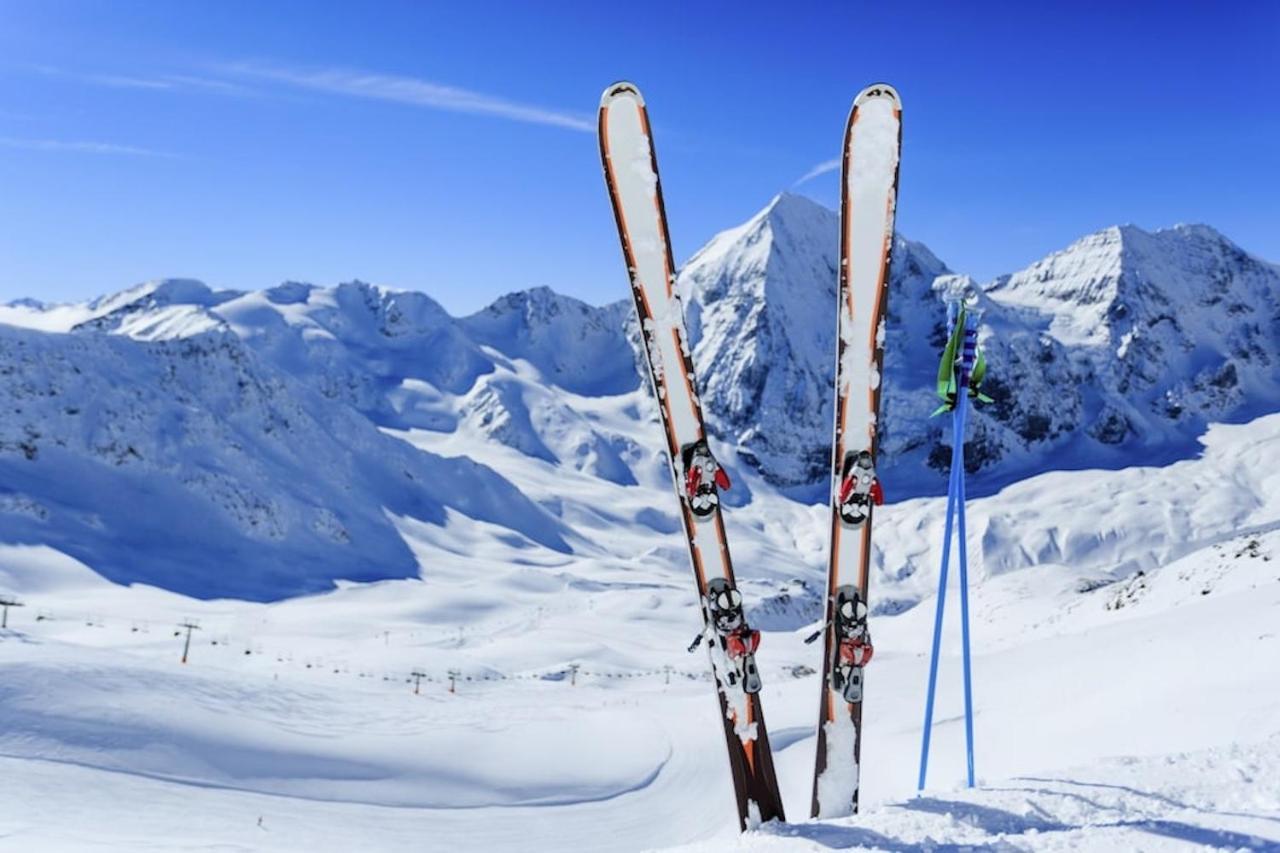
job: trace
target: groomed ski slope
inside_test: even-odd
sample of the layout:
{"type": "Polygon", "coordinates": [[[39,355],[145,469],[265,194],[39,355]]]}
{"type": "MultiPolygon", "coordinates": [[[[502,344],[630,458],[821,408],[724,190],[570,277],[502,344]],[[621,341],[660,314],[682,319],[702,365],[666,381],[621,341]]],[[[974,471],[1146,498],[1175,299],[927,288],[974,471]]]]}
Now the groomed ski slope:
{"type": "MultiPolygon", "coordinates": [[[[678,550],[661,548],[632,560],[569,557],[550,551],[522,566],[484,524],[455,517],[445,530],[399,521],[424,565],[423,581],[388,581],[270,605],[195,601],[147,587],[118,587],[47,548],[0,548],[0,587],[23,599],[0,643],[0,850],[629,850],[659,848],[771,850],[988,846],[1033,849],[1280,849],[1280,487],[1258,461],[1275,458],[1280,415],[1210,431],[1202,458],[1163,468],[1047,473],[973,503],[975,691],[979,791],[965,791],[957,658],[944,657],[929,792],[914,799],[932,601],[873,623],[878,655],[868,676],[863,814],[854,819],[771,827],[739,837],[708,684],[680,676],[705,664],[683,652],[697,620],[678,550]],[[172,626],[188,617],[201,623],[186,667],[172,626]],[[454,695],[438,677],[451,668],[509,680],[460,682],[454,695]],[[416,697],[403,679],[415,666],[432,675],[416,697]],[[571,661],[582,664],[576,687],[559,676],[547,676],[571,661]],[[1057,515],[1056,548],[1038,544],[1057,515]]],[[[804,814],[813,760],[812,703],[816,676],[792,668],[816,663],[805,626],[767,632],[760,657],[779,774],[788,809],[804,814]]],[[[903,589],[931,582],[938,499],[891,504],[877,519],[878,534],[894,563],[918,542],[903,589]]],[[[755,558],[793,550],[798,511],[754,482],[755,500],[736,523],[755,558]]],[[[815,556],[802,552],[794,573],[818,581],[815,556]]]]}

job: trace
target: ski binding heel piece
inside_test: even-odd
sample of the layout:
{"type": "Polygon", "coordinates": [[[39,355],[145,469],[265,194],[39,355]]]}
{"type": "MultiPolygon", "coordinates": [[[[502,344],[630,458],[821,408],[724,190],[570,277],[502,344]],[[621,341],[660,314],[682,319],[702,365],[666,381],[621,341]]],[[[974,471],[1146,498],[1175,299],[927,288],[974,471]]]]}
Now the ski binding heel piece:
{"type": "Polygon", "coordinates": [[[861,702],[863,697],[862,682],[862,678],[863,672],[861,667],[855,667],[850,671],[845,679],[841,694],[845,701],[851,703],[857,703],[861,702]]]}

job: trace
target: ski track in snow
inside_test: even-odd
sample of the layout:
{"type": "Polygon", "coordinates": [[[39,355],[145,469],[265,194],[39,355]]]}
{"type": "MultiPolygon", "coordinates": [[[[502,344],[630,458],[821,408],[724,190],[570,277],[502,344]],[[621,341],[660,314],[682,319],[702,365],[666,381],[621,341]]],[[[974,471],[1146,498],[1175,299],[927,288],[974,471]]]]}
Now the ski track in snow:
{"type": "Polygon", "coordinates": [[[769,827],[731,843],[704,843],[678,848],[686,853],[707,850],[764,851],[803,851],[853,848],[878,851],[1091,850],[1191,851],[1207,849],[1280,850],[1280,810],[1276,806],[1274,791],[1280,787],[1280,738],[1261,743],[1150,759],[1123,759],[1048,775],[1022,776],[987,782],[977,792],[961,788],[895,801],[859,818],[769,827]],[[1271,788],[1272,796],[1239,794],[1242,777],[1258,789],[1271,788]]]}

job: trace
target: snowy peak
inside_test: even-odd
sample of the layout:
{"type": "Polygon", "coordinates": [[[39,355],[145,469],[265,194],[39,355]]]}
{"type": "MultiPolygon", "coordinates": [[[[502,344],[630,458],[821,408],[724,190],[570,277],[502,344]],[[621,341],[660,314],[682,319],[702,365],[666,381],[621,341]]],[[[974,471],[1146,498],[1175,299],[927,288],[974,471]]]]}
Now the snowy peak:
{"type": "Polygon", "coordinates": [[[87,303],[90,309],[100,314],[108,314],[126,307],[142,305],[165,306],[177,304],[188,304],[198,306],[209,306],[234,294],[225,291],[217,295],[206,283],[193,279],[172,278],[152,280],[117,293],[97,298],[87,303]]]}
{"type": "Polygon", "coordinates": [[[264,296],[275,305],[286,305],[305,304],[309,300],[311,292],[318,288],[313,285],[301,282],[288,281],[264,291],[264,296]]]}
{"type": "Polygon", "coordinates": [[[369,337],[380,337],[390,339],[403,339],[404,345],[413,340],[421,340],[453,326],[455,322],[435,300],[423,293],[411,291],[395,291],[356,280],[341,284],[331,292],[332,303],[337,310],[325,314],[331,330],[369,337]]]}
{"type": "Polygon", "coordinates": [[[739,289],[761,288],[776,281],[784,285],[789,279],[787,265],[802,262],[820,265],[825,256],[833,254],[830,241],[838,236],[838,216],[832,211],[805,197],[783,192],[774,198],[760,211],[743,224],[717,234],[683,266],[681,278],[703,283],[702,288],[711,287],[703,296],[708,299],[718,297],[721,292],[714,287],[734,280],[739,289]]]}
{"type": "Polygon", "coordinates": [[[798,248],[810,241],[813,235],[838,226],[838,218],[833,211],[805,196],[784,191],[773,198],[747,225],[758,224],[766,225],[783,244],[789,244],[789,248],[798,248]]]}
{"type": "Polygon", "coordinates": [[[107,314],[129,306],[148,304],[162,306],[177,304],[206,305],[215,304],[214,293],[204,282],[192,279],[171,278],[148,281],[118,293],[97,298],[89,302],[90,309],[101,314],[107,314]]]}
{"type": "Polygon", "coordinates": [[[165,279],[145,283],[116,295],[95,300],[90,305],[91,315],[70,330],[79,332],[92,331],[120,334],[140,340],[161,340],[185,338],[224,328],[226,324],[212,311],[216,306],[242,294],[232,291],[215,292],[201,281],[189,279],[165,279]]]}
{"type": "Polygon", "coordinates": [[[810,334],[819,328],[832,335],[831,308],[835,301],[835,246],[838,235],[838,217],[831,211],[802,196],[784,193],[771,200],[767,206],[744,224],[718,234],[679,270],[678,285],[683,298],[696,360],[712,363],[699,376],[715,375],[733,355],[727,348],[740,346],[750,355],[768,355],[786,358],[795,353],[788,348],[776,348],[789,330],[810,334]]]}
{"type": "Polygon", "coordinates": [[[1125,231],[1137,229],[1127,226],[1108,228],[1087,236],[1016,273],[998,278],[987,290],[1008,303],[1062,314],[1055,330],[1060,334],[1071,334],[1082,340],[1091,340],[1105,333],[1105,326],[1099,322],[1119,297],[1124,263],[1125,231]]]}
{"type": "Polygon", "coordinates": [[[291,282],[265,292],[246,294],[215,309],[256,351],[331,399],[346,402],[383,426],[452,428],[452,417],[418,410],[401,398],[405,383],[426,382],[437,391],[453,394],[466,393],[480,376],[494,369],[492,361],[465,334],[456,322],[435,300],[423,293],[393,290],[354,280],[329,289],[291,282]]]}
{"type": "Polygon", "coordinates": [[[1217,418],[1273,406],[1280,384],[1276,355],[1280,350],[1280,269],[1253,257],[1209,226],[1181,225],[1151,233],[1133,226],[1113,227],[1089,236],[1014,275],[997,281],[988,291],[997,301],[1033,311],[1046,319],[1048,332],[1065,345],[1082,347],[1082,358],[1090,364],[1095,383],[1137,405],[1139,422],[1153,415],[1174,420],[1193,415],[1217,418]]]}
{"type": "Polygon", "coordinates": [[[1065,341],[1094,344],[1116,341],[1142,321],[1150,321],[1177,308],[1197,305],[1210,308],[1226,301],[1234,312],[1264,310],[1280,276],[1274,267],[1249,255],[1215,230],[1205,225],[1180,225],[1151,233],[1131,225],[1111,227],[1087,236],[1017,273],[998,279],[987,289],[1004,302],[1034,309],[1052,315],[1054,332],[1065,341]]]}
{"type": "Polygon", "coordinates": [[[821,464],[820,455],[804,429],[797,433],[791,421],[799,411],[804,419],[830,407],[829,390],[834,341],[835,255],[838,221],[834,213],[803,197],[783,193],[741,226],[721,233],[683,267],[678,278],[710,429],[721,439],[733,443],[744,460],[783,482],[810,481],[821,464]]]}
{"type": "Polygon", "coordinates": [[[577,393],[595,396],[628,392],[639,386],[634,351],[625,331],[632,312],[626,300],[596,308],[569,296],[560,295],[545,286],[505,295],[485,309],[459,321],[461,327],[476,342],[491,347],[509,358],[525,359],[539,370],[544,381],[577,393]]]}
{"type": "MultiPolygon", "coordinates": [[[[679,281],[711,429],[773,483],[789,486],[819,481],[829,460],[839,223],[838,214],[800,195],[782,194],[740,227],[720,233],[680,271],[679,281]]],[[[889,322],[890,352],[887,368],[902,383],[917,387],[928,381],[932,367],[899,352],[893,340],[928,339],[945,314],[931,288],[936,277],[950,272],[925,246],[896,236],[890,278],[889,322]]]]}
{"type": "Polygon", "coordinates": [[[234,291],[214,291],[202,282],[191,279],[160,279],[143,283],[119,292],[78,304],[50,305],[29,299],[14,301],[0,307],[0,323],[53,332],[69,332],[82,327],[100,331],[117,332],[145,339],[168,337],[173,338],[197,334],[218,326],[219,322],[209,316],[208,309],[241,294],[234,291]]]}

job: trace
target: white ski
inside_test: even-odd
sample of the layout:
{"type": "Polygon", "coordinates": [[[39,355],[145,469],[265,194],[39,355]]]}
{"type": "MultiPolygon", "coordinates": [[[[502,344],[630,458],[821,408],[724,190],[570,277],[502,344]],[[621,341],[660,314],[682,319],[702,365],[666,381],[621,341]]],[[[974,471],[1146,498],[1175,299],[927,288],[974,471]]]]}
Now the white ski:
{"type": "Polygon", "coordinates": [[[741,828],[784,817],[759,696],[760,682],[753,655],[759,635],[745,624],[720,511],[719,490],[729,484],[708,446],[676,278],[648,116],[643,97],[633,84],[622,82],[609,87],[602,96],[599,117],[599,138],[603,165],[642,331],[650,377],[666,435],[666,446],[688,544],[720,706],[741,828]]]}
{"type": "Polygon", "coordinates": [[[873,508],[881,499],[874,468],[885,334],[885,318],[897,192],[901,131],[901,103],[894,88],[878,83],[863,90],[855,100],[847,123],[843,152],[837,346],[831,496],[831,533],[824,635],[824,659],[811,813],[813,817],[835,817],[857,812],[859,790],[863,675],[858,643],[865,641],[865,613],[861,621],[862,638],[853,635],[858,628],[836,611],[837,602],[850,601],[850,612],[867,601],[873,508]],[[852,603],[855,591],[861,604],[852,603]]]}

